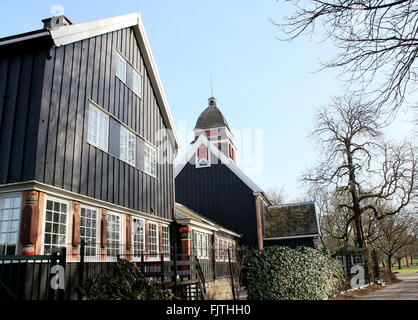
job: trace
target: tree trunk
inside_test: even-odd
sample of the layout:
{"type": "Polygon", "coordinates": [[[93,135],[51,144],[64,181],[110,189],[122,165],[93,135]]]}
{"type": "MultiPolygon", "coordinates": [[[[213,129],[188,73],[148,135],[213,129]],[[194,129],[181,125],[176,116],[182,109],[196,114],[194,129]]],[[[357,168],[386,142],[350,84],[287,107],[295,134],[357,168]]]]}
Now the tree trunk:
{"type": "Polygon", "coordinates": [[[365,243],[363,233],[363,229],[361,216],[360,214],[356,214],[356,218],[354,219],[355,231],[356,241],[357,245],[359,248],[363,248],[365,247],[365,243]]]}
{"type": "Polygon", "coordinates": [[[392,263],[391,259],[392,261],[392,257],[393,256],[389,255],[387,256],[388,268],[391,272],[392,268],[392,263]]]}
{"type": "Polygon", "coordinates": [[[401,258],[397,258],[398,269],[401,269],[401,258]]]}
{"type": "Polygon", "coordinates": [[[415,265],[414,264],[413,255],[410,255],[411,261],[411,266],[415,265]]]}
{"type": "Polygon", "coordinates": [[[382,267],[385,268],[385,262],[383,258],[381,262],[382,263],[382,267]]]}
{"type": "Polygon", "coordinates": [[[408,256],[405,256],[407,267],[408,269],[409,267],[409,261],[408,256]]]}

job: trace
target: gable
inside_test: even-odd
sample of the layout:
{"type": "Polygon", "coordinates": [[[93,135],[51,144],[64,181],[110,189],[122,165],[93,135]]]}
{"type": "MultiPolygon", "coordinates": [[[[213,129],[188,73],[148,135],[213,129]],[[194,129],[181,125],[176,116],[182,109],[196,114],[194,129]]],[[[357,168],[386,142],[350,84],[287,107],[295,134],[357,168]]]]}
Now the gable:
{"type": "MultiPolygon", "coordinates": [[[[161,115],[168,130],[168,136],[176,151],[179,146],[179,141],[175,127],[174,122],[164,90],[158,72],[157,68],[150,46],[141,18],[140,13],[132,13],[124,15],[82,23],[63,26],[56,29],[46,29],[30,36],[35,37],[43,36],[48,32],[55,46],[59,47],[77,42],[82,40],[91,39],[95,37],[116,31],[128,28],[132,28],[139,46],[158,105],[161,111],[161,115]]],[[[12,37],[12,39],[7,38],[3,41],[0,41],[0,46],[7,45],[12,42],[16,43],[27,40],[28,34],[22,34],[24,35],[12,37]]]]}
{"type": "MultiPolygon", "coordinates": [[[[252,190],[254,194],[263,193],[262,189],[253,182],[234,162],[227,157],[217,148],[212,144],[209,141],[204,135],[201,135],[194,143],[183,158],[178,163],[175,168],[175,176],[177,176],[183,169],[186,165],[188,163],[194,164],[197,151],[203,144],[208,148],[210,156],[209,157],[209,163],[214,164],[219,163],[224,165],[231,171],[244,183],[252,190]]],[[[196,170],[204,170],[204,168],[200,169],[196,168],[196,170]]]]}

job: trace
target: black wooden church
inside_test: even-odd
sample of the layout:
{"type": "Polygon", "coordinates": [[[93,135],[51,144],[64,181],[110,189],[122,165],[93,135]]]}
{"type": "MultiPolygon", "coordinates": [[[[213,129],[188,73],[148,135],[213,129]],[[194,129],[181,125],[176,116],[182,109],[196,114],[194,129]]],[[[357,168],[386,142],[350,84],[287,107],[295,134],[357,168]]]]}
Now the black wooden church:
{"type": "Polygon", "coordinates": [[[242,235],[241,242],[253,247],[263,248],[263,219],[264,213],[269,203],[262,189],[255,184],[236,164],[236,149],[231,131],[228,123],[217,106],[217,100],[212,96],[209,100],[209,105],[201,114],[198,119],[194,130],[195,138],[191,148],[177,166],[175,171],[176,201],[183,204],[222,225],[242,235]]]}
{"type": "Polygon", "coordinates": [[[196,211],[229,229],[241,234],[240,240],[242,244],[261,249],[267,245],[283,245],[293,247],[301,245],[312,247],[316,247],[319,231],[314,205],[289,204],[284,207],[298,210],[282,213],[272,217],[270,212],[276,210],[270,203],[263,190],[246,175],[238,166],[236,162],[236,149],[231,131],[228,123],[217,105],[217,100],[213,96],[209,100],[209,106],[200,114],[194,129],[195,138],[191,147],[175,168],[175,187],[176,201],[196,211]],[[299,210],[300,206],[304,210],[299,210]]]}

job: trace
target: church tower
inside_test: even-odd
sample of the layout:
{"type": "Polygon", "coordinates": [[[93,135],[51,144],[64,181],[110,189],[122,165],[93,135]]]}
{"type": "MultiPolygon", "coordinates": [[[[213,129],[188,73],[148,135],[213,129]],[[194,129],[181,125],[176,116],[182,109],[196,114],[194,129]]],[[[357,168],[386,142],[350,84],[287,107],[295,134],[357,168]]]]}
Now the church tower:
{"type": "MultiPolygon", "coordinates": [[[[212,144],[216,147],[227,157],[236,163],[236,149],[233,140],[233,136],[226,120],[217,106],[217,100],[213,97],[208,98],[209,104],[207,108],[201,113],[197,121],[194,129],[195,141],[203,134],[209,141],[212,144]]],[[[203,145],[198,148],[196,158],[198,167],[210,166],[210,161],[207,147],[203,145]]]]}

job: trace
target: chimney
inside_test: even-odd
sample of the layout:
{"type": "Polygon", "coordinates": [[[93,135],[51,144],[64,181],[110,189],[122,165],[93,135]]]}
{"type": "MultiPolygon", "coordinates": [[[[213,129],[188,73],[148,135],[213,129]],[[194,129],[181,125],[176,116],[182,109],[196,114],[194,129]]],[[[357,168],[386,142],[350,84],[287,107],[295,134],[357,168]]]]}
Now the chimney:
{"type": "Polygon", "coordinates": [[[44,29],[56,29],[63,26],[72,25],[72,23],[66,16],[62,15],[58,16],[56,16],[49,18],[43,19],[42,21],[44,25],[44,29]]]}

